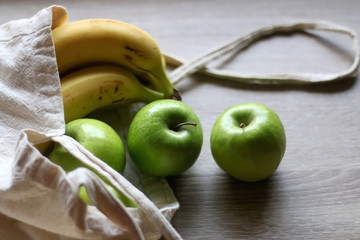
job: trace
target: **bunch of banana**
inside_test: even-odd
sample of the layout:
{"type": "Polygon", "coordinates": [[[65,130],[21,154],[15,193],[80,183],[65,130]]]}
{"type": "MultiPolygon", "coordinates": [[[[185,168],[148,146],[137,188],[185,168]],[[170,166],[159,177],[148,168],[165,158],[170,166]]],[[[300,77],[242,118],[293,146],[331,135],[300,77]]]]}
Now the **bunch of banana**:
{"type": "Polygon", "coordinates": [[[130,24],[115,20],[105,19],[86,19],[61,25],[53,29],[52,32],[61,84],[65,113],[66,122],[82,117],[96,109],[117,103],[126,103],[136,101],[148,102],[159,99],[166,98],[181,100],[180,95],[168,78],[165,69],[165,60],[155,40],[146,32],[130,24]]]}
{"type": "Polygon", "coordinates": [[[148,102],[164,98],[163,94],[153,90],[141,84],[138,80],[132,73],[122,66],[106,64],[101,64],[94,66],[86,67],[64,76],[61,80],[61,86],[65,115],[65,122],[80,118],[97,109],[118,104],[124,104],[136,101],[144,102],[148,102]]]}

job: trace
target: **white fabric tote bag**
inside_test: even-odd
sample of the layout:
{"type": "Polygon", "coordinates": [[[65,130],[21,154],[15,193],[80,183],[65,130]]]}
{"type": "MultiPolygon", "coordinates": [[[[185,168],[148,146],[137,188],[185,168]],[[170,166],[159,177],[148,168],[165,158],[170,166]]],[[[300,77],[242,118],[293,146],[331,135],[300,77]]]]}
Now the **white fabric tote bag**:
{"type": "Polygon", "coordinates": [[[121,175],[95,157],[74,140],[64,135],[65,127],[60,84],[51,33],[51,29],[67,21],[67,12],[62,6],[52,6],[41,10],[31,18],[11,21],[0,26],[0,131],[2,135],[0,139],[0,239],[4,240],[83,239],[159,239],[162,235],[167,239],[182,239],[169,223],[179,205],[166,181],[143,176],[130,165],[125,169],[128,179],[121,175]],[[45,141],[55,141],[60,143],[82,161],[96,169],[118,189],[135,202],[139,206],[135,208],[126,207],[109,193],[101,180],[88,169],[80,168],[68,173],[42,155],[34,146],[45,141]],[[85,186],[94,206],[87,206],[78,196],[78,191],[81,186],[85,186]]]}

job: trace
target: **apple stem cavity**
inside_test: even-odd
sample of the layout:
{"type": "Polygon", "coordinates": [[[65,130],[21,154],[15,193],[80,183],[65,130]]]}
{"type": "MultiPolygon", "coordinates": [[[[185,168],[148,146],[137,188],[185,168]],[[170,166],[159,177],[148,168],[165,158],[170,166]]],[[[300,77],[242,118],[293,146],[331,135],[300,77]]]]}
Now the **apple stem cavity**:
{"type": "Polygon", "coordinates": [[[243,123],[240,123],[239,127],[241,128],[245,128],[246,126],[246,124],[242,122],[243,123]]]}
{"type": "Polygon", "coordinates": [[[196,127],[197,125],[197,123],[193,122],[182,122],[184,123],[180,123],[174,127],[175,132],[176,131],[181,127],[186,125],[190,125],[196,127]]]}

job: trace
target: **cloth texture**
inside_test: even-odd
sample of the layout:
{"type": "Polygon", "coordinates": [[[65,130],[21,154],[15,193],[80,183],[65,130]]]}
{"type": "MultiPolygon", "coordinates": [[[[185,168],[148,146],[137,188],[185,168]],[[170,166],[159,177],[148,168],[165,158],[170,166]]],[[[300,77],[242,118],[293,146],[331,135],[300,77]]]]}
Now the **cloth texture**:
{"type": "MultiPolygon", "coordinates": [[[[179,205],[165,179],[156,179],[142,175],[130,162],[126,168],[123,176],[98,159],[73,139],[64,135],[65,129],[64,114],[60,82],[51,32],[53,28],[65,23],[67,19],[66,9],[60,6],[51,6],[41,10],[32,17],[8,22],[0,26],[0,131],[2,135],[0,142],[0,239],[40,240],[46,239],[158,239],[163,236],[168,239],[181,239],[169,222],[178,209],[179,205]],[[85,167],[67,173],[61,168],[42,155],[38,148],[51,141],[60,143],[81,161],[95,169],[120,191],[137,204],[137,208],[126,207],[108,191],[99,177],[85,167]],[[87,205],[77,196],[80,186],[85,186],[94,206],[87,205]]],[[[128,125],[137,108],[135,107],[126,109],[113,111],[107,120],[116,117],[124,110],[127,117],[122,117],[122,127],[128,125]]],[[[121,128],[118,134],[126,134],[121,128]]]]}

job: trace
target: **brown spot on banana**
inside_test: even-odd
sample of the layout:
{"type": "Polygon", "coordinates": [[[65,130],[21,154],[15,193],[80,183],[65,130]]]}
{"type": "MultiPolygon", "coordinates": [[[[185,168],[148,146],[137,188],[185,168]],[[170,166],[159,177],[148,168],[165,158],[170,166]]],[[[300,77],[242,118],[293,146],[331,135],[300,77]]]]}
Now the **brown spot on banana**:
{"type": "Polygon", "coordinates": [[[130,55],[124,54],[123,56],[127,61],[131,62],[132,61],[132,57],[130,55]]]}
{"type": "Polygon", "coordinates": [[[125,45],[124,48],[125,49],[136,55],[136,56],[141,58],[144,59],[149,59],[143,51],[136,49],[128,45],[125,45]]]}

